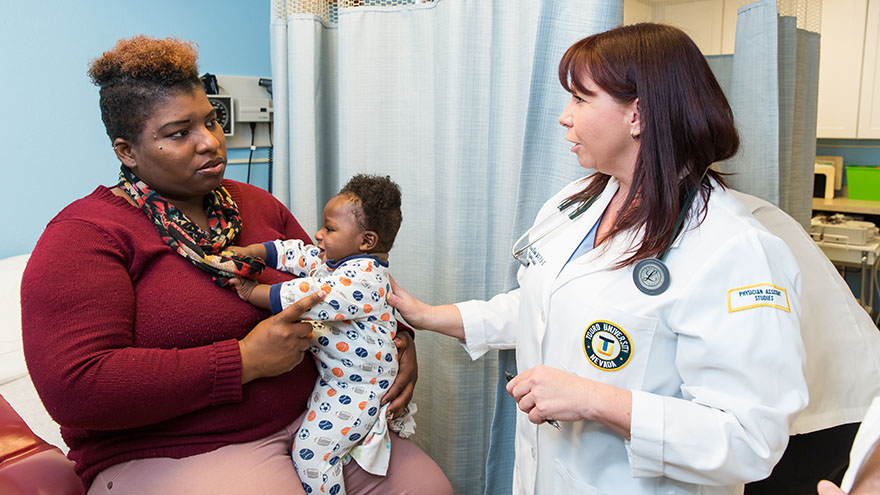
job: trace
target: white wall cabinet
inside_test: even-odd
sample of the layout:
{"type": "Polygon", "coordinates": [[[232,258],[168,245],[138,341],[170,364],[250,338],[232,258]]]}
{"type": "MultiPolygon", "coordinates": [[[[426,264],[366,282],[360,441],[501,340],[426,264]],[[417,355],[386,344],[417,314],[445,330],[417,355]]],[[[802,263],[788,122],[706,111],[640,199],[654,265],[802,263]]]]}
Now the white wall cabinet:
{"type": "MultiPolygon", "coordinates": [[[[880,0],[823,0],[822,6],[817,125],[817,138],[867,139],[880,139],[880,32],[880,0]]],[[[740,0],[683,0],[676,2],[652,0],[624,0],[624,23],[647,22],[662,22],[678,26],[691,36],[705,55],[732,53],[734,49],[736,17],[740,0]]]]}
{"type": "Polygon", "coordinates": [[[691,37],[705,55],[731,54],[734,50],[736,18],[739,0],[687,0],[673,3],[653,0],[624,0],[624,24],[631,24],[639,22],[661,22],[679,27],[691,37]]]}
{"type": "Polygon", "coordinates": [[[865,37],[865,42],[860,95],[860,108],[857,133],[857,138],[872,139],[880,139],[880,63],[878,59],[880,55],[880,0],[870,0],[868,7],[865,37]]]}
{"type": "Polygon", "coordinates": [[[822,16],[817,125],[817,138],[846,138],[875,139],[880,138],[880,66],[877,62],[880,37],[880,0],[824,0],[822,10],[822,16]]]}

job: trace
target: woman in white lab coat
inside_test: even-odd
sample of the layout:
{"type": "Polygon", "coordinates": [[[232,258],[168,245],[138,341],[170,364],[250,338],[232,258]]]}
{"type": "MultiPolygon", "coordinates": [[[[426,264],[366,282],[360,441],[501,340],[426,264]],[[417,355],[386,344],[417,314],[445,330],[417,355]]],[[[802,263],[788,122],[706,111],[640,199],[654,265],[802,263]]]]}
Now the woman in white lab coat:
{"type": "Polygon", "coordinates": [[[735,154],[739,144],[731,110],[697,46],[679,29],[653,23],[619,27],[581,40],[568,49],[559,66],[560,81],[572,97],[559,119],[581,166],[597,172],[566,186],[542,207],[533,226],[513,249],[523,266],[518,273],[519,288],[489,300],[429,307],[395,285],[389,300],[414,327],[434,330],[459,338],[474,359],[493,349],[515,348],[519,371],[507,388],[518,404],[514,493],[660,494],[741,493],[743,483],[767,476],[787,444],[789,423],[808,401],[802,370],[804,352],[799,333],[800,274],[786,244],[767,232],[724,187],[723,179],[708,166],[735,154]]]}

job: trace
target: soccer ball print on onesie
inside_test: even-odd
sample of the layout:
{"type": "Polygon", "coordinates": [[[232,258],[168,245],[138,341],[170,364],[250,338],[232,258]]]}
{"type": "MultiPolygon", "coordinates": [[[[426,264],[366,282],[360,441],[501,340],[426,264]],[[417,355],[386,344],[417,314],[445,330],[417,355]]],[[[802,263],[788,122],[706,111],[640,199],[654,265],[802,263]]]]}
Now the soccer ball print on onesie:
{"type": "MultiPolygon", "coordinates": [[[[343,458],[350,453],[364,469],[373,474],[384,475],[387,469],[390,444],[385,417],[388,406],[380,407],[379,401],[397,374],[397,354],[393,339],[396,329],[393,310],[384,299],[387,292],[387,267],[369,256],[350,260],[331,268],[334,276],[318,278],[319,285],[330,289],[324,301],[312,308],[311,315],[326,322],[312,321],[313,331],[311,350],[315,355],[320,375],[309,401],[307,415],[297,434],[292,450],[294,464],[307,493],[345,494],[342,472],[343,458]]],[[[312,287],[290,284],[299,291],[312,291],[312,287]]],[[[318,267],[311,275],[315,277],[324,267],[318,267]]]]}

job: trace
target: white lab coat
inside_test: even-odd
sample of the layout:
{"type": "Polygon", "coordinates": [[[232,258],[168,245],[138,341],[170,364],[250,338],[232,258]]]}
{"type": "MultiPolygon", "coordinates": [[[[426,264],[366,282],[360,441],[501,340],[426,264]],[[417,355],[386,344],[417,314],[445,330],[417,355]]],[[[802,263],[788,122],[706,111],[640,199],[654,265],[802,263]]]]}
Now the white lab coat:
{"type": "Polygon", "coordinates": [[[876,397],[871,403],[862,421],[852,446],[849,465],[840,486],[841,489],[848,493],[851,490],[857,476],[865,465],[875,451],[880,440],[880,397],[876,397]]]}
{"type": "Polygon", "coordinates": [[[868,314],[858,303],[849,287],[833,265],[800,224],[777,207],[761,199],[736,191],[731,191],[769,231],[787,243],[798,263],[803,277],[801,334],[806,350],[805,375],[809,390],[810,402],[791,427],[790,434],[800,434],[861,421],[875,396],[880,396],[880,333],[868,314]]]}
{"type": "MultiPolygon", "coordinates": [[[[769,234],[730,193],[716,187],[711,197],[706,218],[696,230],[689,219],[686,233],[675,243],[666,260],[672,283],[663,295],[647,296],[635,288],[631,268],[613,269],[636,236],[621,235],[562,267],[604,210],[618,187],[614,178],[593,206],[578,218],[565,224],[535,244],[534,263],[518,272],[520,288],[489,300],[459,303],[465,329],[465,347],[474,359],[491,349],[515,348],[519,371],[541,364],[633,391],[631,440],[625,440],[597,422],[561,422],[561,430],[528,422],[527,415],[518,411],[515,447],[514,494],[741,494],[743,483],[767,476],[787,445],[789,423],[808,401],[802,370],[804,352],[798,329],[800,306],[800,277],[797,265],[784,242],[769,234]],[[619,370],[603,370],[588,359],[588,336],[595,322],[609,322],[624,333],[616,348],[629,344],[629,358],[619,370]],[[776,291],[756,307],[748,302],[757,297],[753,287],[776,291]]],[[[584,186],[576,180],[541,207],[531,239],[558,222],[541,220],[558,214],[557,204],[584,186]]],[[[697,211],[703,203],[697,198],[691,211],[697,211]]]]}

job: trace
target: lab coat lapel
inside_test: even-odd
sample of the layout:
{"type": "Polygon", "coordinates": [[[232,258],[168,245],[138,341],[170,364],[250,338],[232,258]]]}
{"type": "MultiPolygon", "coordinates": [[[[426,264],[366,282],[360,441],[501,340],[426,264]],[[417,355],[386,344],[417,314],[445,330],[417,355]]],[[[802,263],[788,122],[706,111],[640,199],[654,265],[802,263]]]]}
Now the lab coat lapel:
{"type": "MultiPolygon", "coordinates": [[[[552,290],[539,290],[542,298],[541,318],[542,322],[549,309],[550,296],[558,285],[560,276],[564,270],[565,263],[607,207],[618,188],[618,181],[612,177],[606,187],[591,207],[561,230],[557,238],[546,245],[548,264],[542,268],[543,278],[540,286],[549,288],[552,290]]],[[[537,336],[538,342],[542,342],[546,326],[541,324],[537,336]]]]}
{"type": "MultiPolygon", "coordinates": [[[[613,239],[585,254],[564,267],[554,281],[551,292],[556,290],[563,285],[573,279],[606,269],[612,269],[614,265],[625,258],[632,247],[639,245],[644,234],[644,230],[640,228],[635,231],[626,232],[616,235],[613,239]]],[[[690,206],[689,212],[681,228],[682,232],[677,236],[670,246],[671,251],[678,248],[683,238],[696,225],[698,216],[703,204],[702,198],[698,195],[690,206]]],[[[613,192],[608,198],[610,202],[613,192]]]]}
{"type": "MultiPolygon", "coordinates": [[[[643,234],[642,229],[635,232],[624,232],[614,236],[613,238],[562,267],[552,286],[551,293],[573,279],[591,274],[598,271],[610,269],[625,257],[632,246],[636,245],[643,234]]],[[[608,203],[617,188],[607,196],[608,203]]],[[[596,215],[605,210],[606,203],[596,215]]]]}
{"type": "Polygon", "coordinates": [[[566,265],[554,282],[553,291],[575,278],[585,276],[598,271],[612,269],[617,263],[625,258],[629,249],[636,244],[635,237],[632,233],[625,232],[620,234],[577,259],[566,265]]]}

